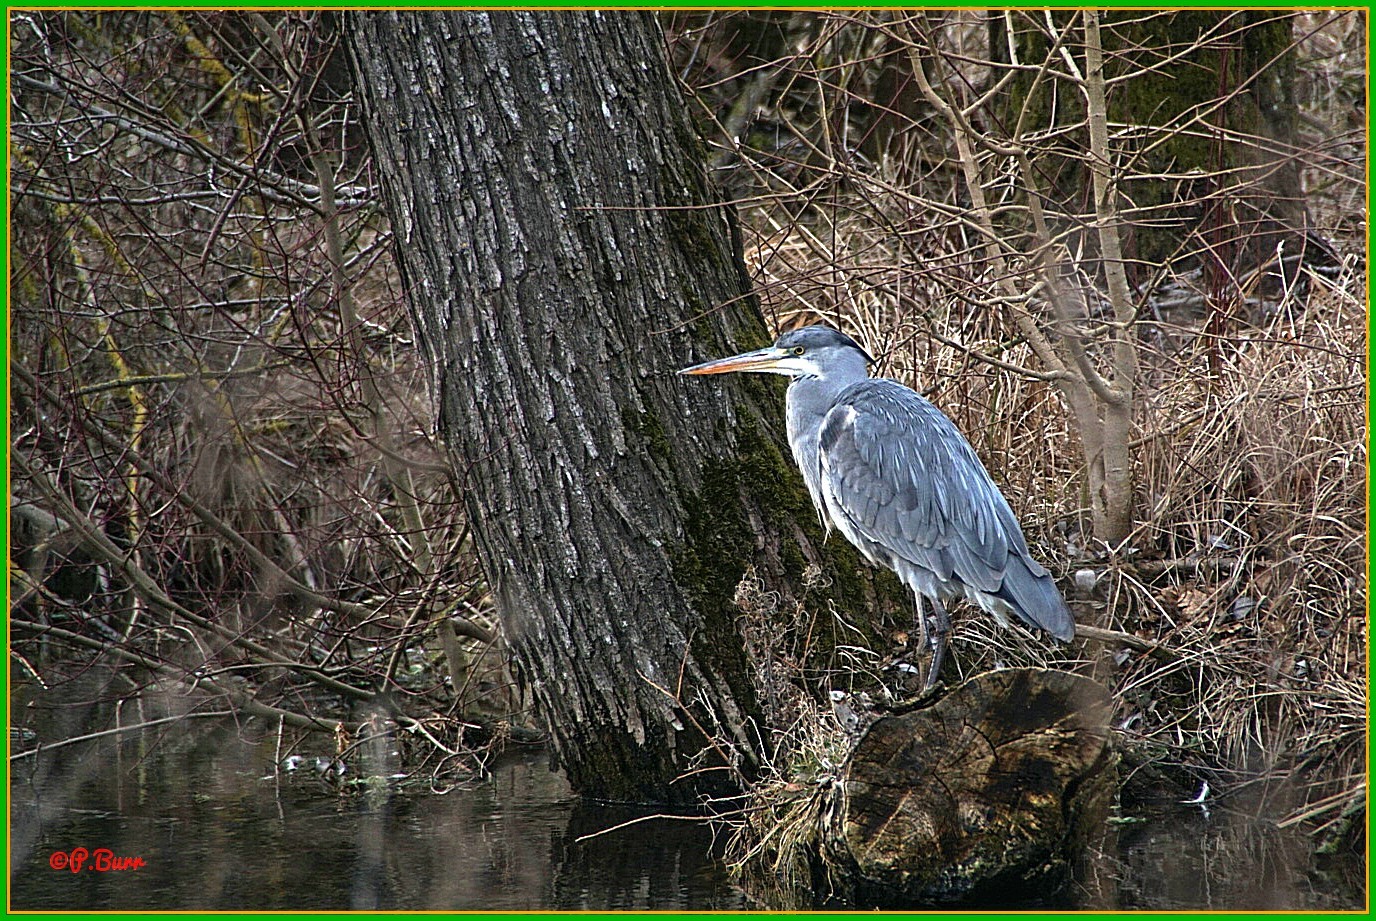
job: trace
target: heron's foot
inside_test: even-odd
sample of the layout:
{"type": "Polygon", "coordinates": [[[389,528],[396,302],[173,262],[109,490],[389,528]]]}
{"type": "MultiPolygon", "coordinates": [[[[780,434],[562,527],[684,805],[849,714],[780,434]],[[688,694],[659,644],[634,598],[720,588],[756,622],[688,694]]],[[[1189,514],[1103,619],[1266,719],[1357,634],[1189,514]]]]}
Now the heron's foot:
{"type": "Polygon", "coordinates": [[[924,702],[939,696],[946,691],[946,686],[939,676],[936,672],[931,672],[928,677],[928,681],[924,685],[922,689],[914,699],[917,702],[924,702]]]}
{"type": "Polygon", "coordinates": [[[946,694],[948,688],[944,682],[939,681],[934,685],[923,688],[912,696],[878,704],[875,708],[884,712],[896,715],[922,709],[932,704],[946,694]]]}

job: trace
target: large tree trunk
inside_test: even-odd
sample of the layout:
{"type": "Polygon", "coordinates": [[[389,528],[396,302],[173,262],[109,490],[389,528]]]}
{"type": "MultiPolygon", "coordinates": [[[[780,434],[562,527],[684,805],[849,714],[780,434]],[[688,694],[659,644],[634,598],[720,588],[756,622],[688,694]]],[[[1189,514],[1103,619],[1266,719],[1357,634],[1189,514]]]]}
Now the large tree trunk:
{"type": "Polygon", "coordinates": [[[350,17],[351,58],[412,315],[433,375],[440,430],[454,453],[479,550],[520,674],[550,730],[556,755],[577,790],[603,798],[676,801],[737,789],[756,763],[760,741],[758,710],[730,600],[745,563],[759,563],[775,586],[798,578],[812,545],[797,529],[814,517],[782,447],[778,392],[754,382],[731,383],[737,398],[724,401],[721,389],[681,384],[673,368],[764,342],[766,333],[733,239],[733,215],[715,200],[704,172],[704,148],[666,64],[661,35],[651,13],[543,12],[363,12],[350,17]]]}

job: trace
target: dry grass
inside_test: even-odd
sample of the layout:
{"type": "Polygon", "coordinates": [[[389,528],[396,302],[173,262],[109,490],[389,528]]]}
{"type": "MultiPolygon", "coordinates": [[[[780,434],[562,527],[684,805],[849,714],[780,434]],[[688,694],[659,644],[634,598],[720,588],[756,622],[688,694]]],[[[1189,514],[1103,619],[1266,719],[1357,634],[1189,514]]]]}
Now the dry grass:
{"type": "MultiPolygon", "coordinates": [[[[1127,544],[1108,555],[1083,533],[1080,460],[1065,407],[1047,384],[970,357],[977,352],[1018,366],[1032,364],[1023,347],[1005,348],[995,320],[950,309],[915,316],[869,288],[853,308],[799,309],[791,295],[830,274],[852,277],[854,265],[807,263],[808,246],[773,242],[769,258],[752,253],[781,329],[803,322],[832,322],[884,350],[880,371],[930,395],[966,432],[1019,513],[1034,551],[1057,575],[1077,609],[1078,620],[1159,642],[1179,655],[1173,662],[1085,645],[1055,649],[1022,630],[1002,631],[980,614],[958,615],[952,644],[961,674],[1004,665],[1040,665],[1091,671],[1110,684],[1120,702],[1119,724],[1126,737],[1159,763],[1211,774],[1215,790],[1306,768],[1296,815],[1322,797],[1332,797],[1321,817],[1334,818],[1363,788],[1366,680],[1364,280],[1352,261],[1337,278],[1315,278],[1310,296],[1282,301],[1267,326],[1243,331],[1226,348],[1222,374],[1210,370],[1208,350],[1198,342],[1169,354],[1143,345],[1150,372],[1138,414],[1135,481],[1139,484],[1139,525],[1127,544]],[[1087,598],[1068,584],[1075,569],[1091,575],[1097,583],[1087,598]]],[[[794,728],[800,749],[827,748],[825,744],[794,728]]],[[[893,261],[889,271],[897,280],[912,272],[893,261]]],[[[875,650],[874,659],[882,662],[892,650],[875,650]]]]}
{"type": "Polygon", "coordinates": [[[740,611],[738,626],[751,661],[757,666],[753,677],[772,737],[763,775],[742,810],[728,821],[733,831],[727,854],[734,872],[761,885],[753,887],[763,898],[785,901],[770,908],[795,909],[811,905],[801,894],[813,889],[815,856],[827,841],[826,826],[838,813],[837,804],[842,788],[836,781],[855,737],[854,726],[843,725],[845,711],[823,703],[803,688],[854,683],[856,671],[840,669],[818,675],[803,664],[815,659],[812,643],[817,623],[801,602],[784,602],[777,594],[768,592],[751,566],[738,585],[735,601],[740,611]],[[788,901],[796,896],[802,900],[795,904],[788,901]]]}
{"type": "MultiPolygon", "coordinates": [[[[1056,650],[1022,630],[1000,631],[982,615],[958,611],[952,649],[961,675],[1001,665],[1045,665],[1089,672],[1113,688],[1118,704],[1117,723],[1131,752],[1187,782],[1207,777],[1216,796],[1250,798],[1259,785],[1274,792],[1267,814],[1332,832],[1364,799],[1367,714],[1366,445],[1366,326],[1364,136],[1348,123],[1365,71],[1361,17],[1314,13],[1300,16],[1305,143],[1311,145],[1304,176],[1312,225],[1334,247],[1341,265],[1307,271],[1303,283],[1263,295],[1253,289],[1219,335],[1204,316],[1159,311],[1144,314],[1138,339],[1141,374],[1132,440],[1137,526],[1125,543],[1108,549],[1090,536],[1086,479],[1072,417],[993,296],[994,279],[954,211],[918,207],[927,200],[958,210],[950,167],[885,159],[811,160],[810,166],[741,155],[734,181],[767,194],[741,208],[747,227],[746,257],[767,315],[778,330],[824,321],[854,334],[880,358],[879,372],[914,387],[937,403],[968,436],[1019,515],[1035,554],[1055,572],[1082,621],[1157,642],[1175,654],[1167,660],[1085,642],[1056,650]]],[[[775,726],[782,756],[761,790],[760,814],[744,825],[736,848],[790,876],[796,842],[812,840],[826,788],[808,782],[819,762],[833,763],[848,739],[824,701],[827,688],[856,689],[854,674],[828,685],[801,663],[789,675],[776,656],[768,661],[772,700],[790,680],[800,692],[775,726]]],[[[862,685],[904,693],[892,670],[894,649],[856,651],[862,685]]],[[[1183,268],[1158,280],[1209,304],[1207,287],[1183,268]]],[[[830,83],[832,112],[861,97],[859,90],[830,83]]],[[[800,51],[784,72],[802,73],[824,43],[800,51]]],[[[784,94],[777,121],[798,120],[784,94]]],[[[766,615],[746,598],[744,621],[766,615]]]]}
{"type": "MultiPolygon", "coordinates": [[[[1185,352],[1164,363],[1159,383],[1143,402],[1139,480],[1145,487],[1142,521],[1133,541],[1147,554],[1172,562],[1150,583],[1117,573],[1107,624],[1149,634],[1182,653],[1180,661],[1166,667],[1138,664],[1122,673],[1117,687],[1130,731],[1186,760],[1216,765],[1241,774],[1272,775],[1324,761],[1331,770],[1304,774],[1314,787],[1302,802],[1333,793],[1327,774],[1340,784],[1364,756],[1366,719],[1365,481],[1366,477],[1365,288],[1361,274],[1349,270],[1332,282],[1318,280],[1306,304],[1292,303],[1229,350],[1223,374],[1210,374],[1204,356],[1185,352]]],[[[1364,796],[1363,778],[1350,793],[1364,796]]]]}

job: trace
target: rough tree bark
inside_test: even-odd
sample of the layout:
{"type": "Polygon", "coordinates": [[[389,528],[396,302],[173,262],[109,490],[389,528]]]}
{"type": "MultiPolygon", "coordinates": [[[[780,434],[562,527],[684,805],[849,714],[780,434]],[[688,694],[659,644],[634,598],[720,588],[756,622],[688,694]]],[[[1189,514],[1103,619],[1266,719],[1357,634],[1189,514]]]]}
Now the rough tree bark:
{"type": "MultiPolygon", "coordinates": [[[[350,57],[412,316],[433,376],[440,429],[455,457],[479,550],[520,673],[551,733],[555,754],[578,791],[605,798],[678,802],[735,790],[756,764],[762,736],[731,599],[745,563],[755,562],[777,588],[799,580],[805,556],[815,556],[811,510],[783,447],[778,393],[756,381],[733,382],[730,401],[720,389],[682,386],[671,370],[699,359],[765,343],[766,331],[748,287],[731,214],[714,196],[704,171],[705,151],[668,67],[658,26],[649,12],[362,12],[350,17],[350,57]]],[[[867,593],[854,590],[854,566],[833,568],[842,612],[853,612],[867,593]]]]}

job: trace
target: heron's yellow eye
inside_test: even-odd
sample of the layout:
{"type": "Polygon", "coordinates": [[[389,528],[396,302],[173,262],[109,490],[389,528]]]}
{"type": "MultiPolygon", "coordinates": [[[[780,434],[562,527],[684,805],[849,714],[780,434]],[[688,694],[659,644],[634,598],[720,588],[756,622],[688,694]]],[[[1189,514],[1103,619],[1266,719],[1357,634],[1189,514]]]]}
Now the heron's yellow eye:
{"type": "Polygon", "coordinates": [[[799,356],[803,355],[806,351],[804,347],[799,346],[795,347],[791,350],[794,355],[799,356]]]}

